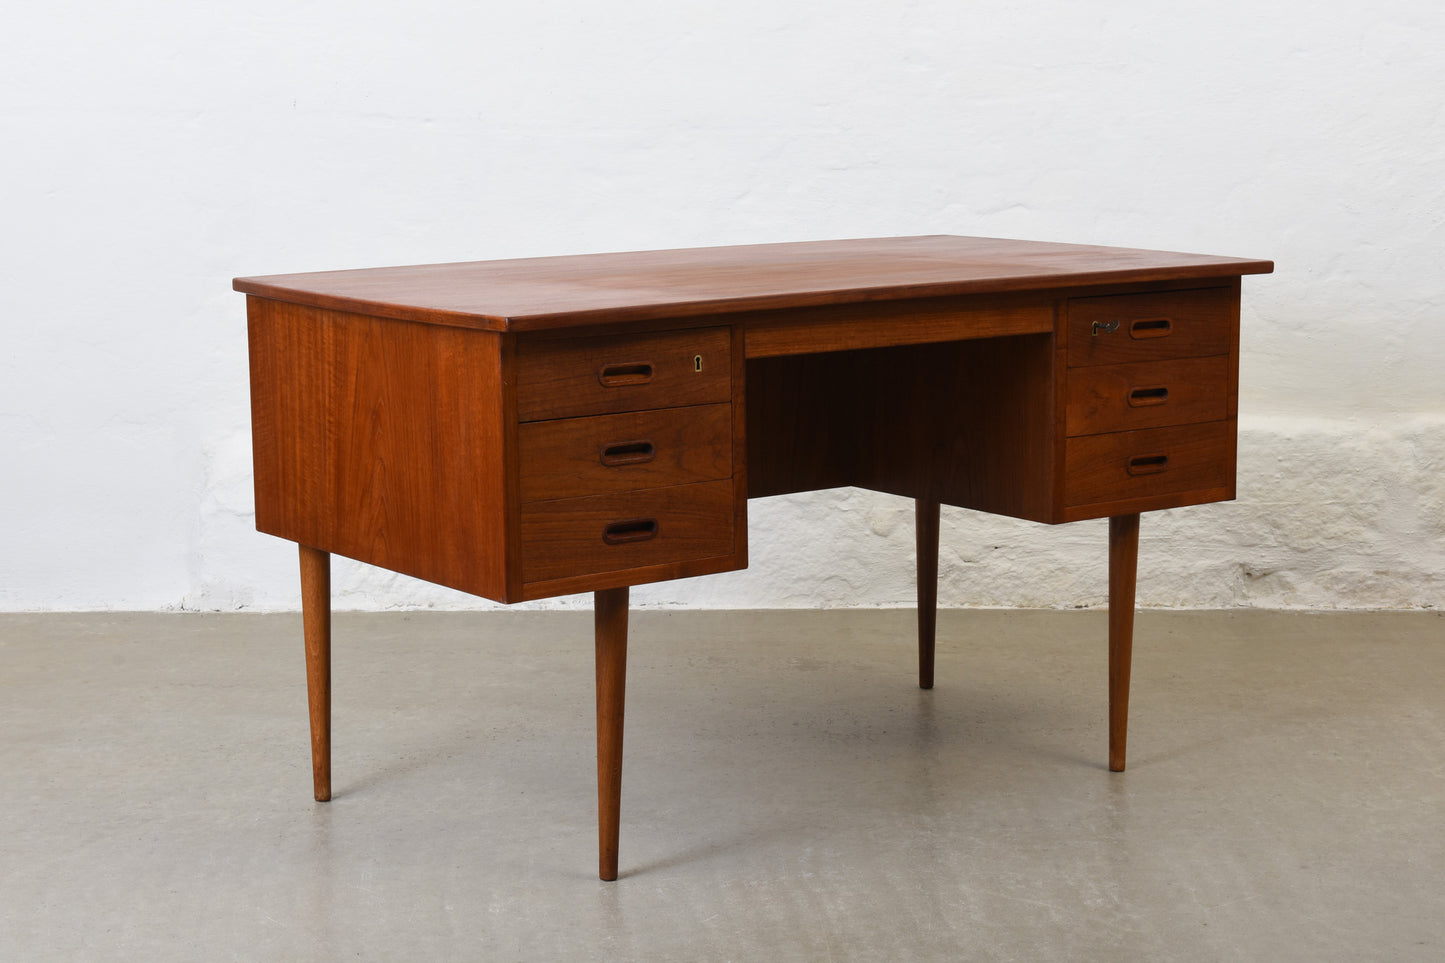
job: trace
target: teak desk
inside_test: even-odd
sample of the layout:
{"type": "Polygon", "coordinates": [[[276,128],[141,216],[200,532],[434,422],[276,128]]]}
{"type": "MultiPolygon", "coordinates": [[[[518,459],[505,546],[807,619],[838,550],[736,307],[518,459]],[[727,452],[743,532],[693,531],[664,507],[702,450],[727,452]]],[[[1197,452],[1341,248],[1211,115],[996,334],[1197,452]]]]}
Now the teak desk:
{"type": "Polygon", "coordinates": [[[745,568],[747,498],[852,485],[916,499],[920,686],[932,687],[940,503],[1052,524],[1108,516],[1109,536],[1109,767],[1124,769],[1139,513],[1234,498],[1240,276],[1272,271],[1269,261],[1022,241],[937,236],[767,245],[431,265],[236,279],[248,302],[257,529],[299,543],[315,797],[330,799],[330,552],[503,602],[594,591],[601,879],[616,879],[629,585],[745,568]]]}

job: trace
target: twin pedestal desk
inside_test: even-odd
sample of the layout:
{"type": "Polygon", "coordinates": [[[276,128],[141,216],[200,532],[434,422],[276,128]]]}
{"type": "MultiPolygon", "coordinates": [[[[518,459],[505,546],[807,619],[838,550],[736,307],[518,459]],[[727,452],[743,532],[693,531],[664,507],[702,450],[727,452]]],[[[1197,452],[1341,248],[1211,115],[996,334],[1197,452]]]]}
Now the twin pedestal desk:
{"type": "Polygon", "coordinates": [[[1273,270],[1268,261],[1049,243],[937,236],[765,245],[416,266],[236,279],[248,306],[257,529],[299,544],[315,797],[330,799],[330,556],[331,552],[502,602],[594,592],[601,879],[616,879],[629,586],[745,568],[748,498],[853,485],[916,500],[920,686],[932,686],[940,504],[1052,523],[1109,517],[1109,767],[1124,769],[1139,513],[1234,497],[1240,277],[1273,270]]]}

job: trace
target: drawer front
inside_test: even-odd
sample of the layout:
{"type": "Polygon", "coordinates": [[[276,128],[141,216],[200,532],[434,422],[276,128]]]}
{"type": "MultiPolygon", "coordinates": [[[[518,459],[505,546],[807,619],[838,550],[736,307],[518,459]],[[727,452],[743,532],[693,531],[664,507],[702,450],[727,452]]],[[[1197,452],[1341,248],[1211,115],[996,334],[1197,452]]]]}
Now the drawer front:
{"type": "Polygon", "coordinates": [[[1125,363],[1137,361],[1229,354],[1233,343],[1238,309],[1232,288],[1207,289],[1070,299],[1068,303],[1068,362],[1070,366],[1125,363]]]}
{"type": "Polygon", "coordinates": [[[732,471],[731,405],[721,404],[534,422],[520,425],[521,497],[524,502],[681,485],[731,477],[732,471]]]}
{"type": "Polygon", "coordinates": [[[1233,482],[1235,422],[1225,421],[1205,424],[1141,430],[1071,438],[1066,441],[1065,505],[1074,506],[1227,486],[1233,482]]]}
{"type": "Polygon", "coordinates": [[[516,356],[518,418],[523,422],[549,419],[730,401],[731,380],[730,333],[726,326],[637,335],[561,340],[518,340],[516,356]]]}
{"type": "Polygon", "coordinates": [[[537,502],[522,508],[521,523],[523,582],[532,582],[612,572],[644,566],[729,555],[734,550],[734,512],[732,479],[683,486],[537,502]]]}
{"type": "Polygon", "coordinates": [[[1217,356],[1170,361],[1086,367],[1070,370],[1067,376],[1066,425],[1070,436],[1222,420],[1228,415],[1229,356],[1217,356]]]}

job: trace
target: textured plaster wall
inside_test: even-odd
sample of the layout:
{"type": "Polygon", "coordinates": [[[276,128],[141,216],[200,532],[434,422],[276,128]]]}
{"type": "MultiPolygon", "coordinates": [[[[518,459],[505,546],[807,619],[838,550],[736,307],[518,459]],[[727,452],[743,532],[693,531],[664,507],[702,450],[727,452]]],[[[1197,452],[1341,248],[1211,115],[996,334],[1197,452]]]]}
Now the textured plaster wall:
{"type": "MultiPolygon", "coordinates": [[[[476,3],[263,0],[207,4],[79,1],[21,5],[0,29],[0,325],[0,609],[290,608],[297,604],[293,547],[252,531],[243,300],[228,290],[231,276],[400,263],[850,236],[956,233],[1163,248],[1276,259],[1278,274],[1246,280],[1239,501],[1145,517],[1140,600],[1161,606],[1418,607],[1445,603],[1445,227],[1445,8],[1433,0],[1208,4],[807,0],[476,3]]],[[[720,607],[908,604],[912,596],[910,504],[848,491],[752,502],[752,567],[745,572],[636,590],[640,602],[720,607]]],[[[945,510],[941,602],[951,605],[1096,605],[1105,598],[1103,521],[1055,529],[945,510]]],[[[342,607],[481,606],[476,600],[339,561],[336,587],[342,607]]]]}

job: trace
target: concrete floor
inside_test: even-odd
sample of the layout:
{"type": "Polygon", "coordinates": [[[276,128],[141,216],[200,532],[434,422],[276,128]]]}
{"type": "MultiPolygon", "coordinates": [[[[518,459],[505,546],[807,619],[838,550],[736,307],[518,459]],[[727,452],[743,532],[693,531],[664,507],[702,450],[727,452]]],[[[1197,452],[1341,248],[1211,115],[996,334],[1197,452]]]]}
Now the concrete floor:
{"type": "Polygon", "coordinates": [[[298,616],[26,615],[0,617],[0,960],[959,960],[1445,960],[1445,619],[1436,614],[1143,613],[1138,621],[1129,772],[1106,772],[1103,612],[942,612],[936,690],[915,689],[911,612],[839,611],[633,614],[620,881],[596,880],[590,615],[573,613],[338,615],[335,628],[335,801],[312,802],[298,616]]]}

